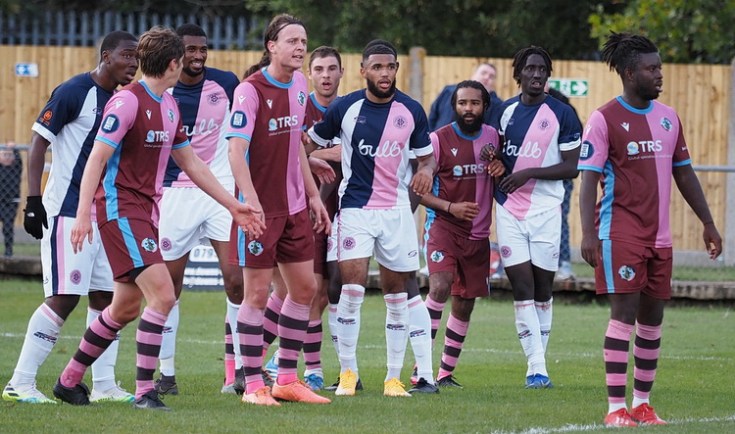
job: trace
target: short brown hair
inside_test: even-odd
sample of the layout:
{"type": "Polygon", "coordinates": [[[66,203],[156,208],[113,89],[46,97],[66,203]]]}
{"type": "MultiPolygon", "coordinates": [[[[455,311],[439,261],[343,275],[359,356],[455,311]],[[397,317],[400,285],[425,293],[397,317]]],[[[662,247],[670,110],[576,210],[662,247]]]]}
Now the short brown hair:
{"type": "Polygon", "coordinates": [[[162,77],[165,73],[171,60],[175,59],[178,60],[184,55],[184,47],[182,39],[177,35],[175,31],[169,28],[161,26],[154,26],[140,36],[137,51],[140,64],[140,68],[143,74],[157,78],[162,77]]]}

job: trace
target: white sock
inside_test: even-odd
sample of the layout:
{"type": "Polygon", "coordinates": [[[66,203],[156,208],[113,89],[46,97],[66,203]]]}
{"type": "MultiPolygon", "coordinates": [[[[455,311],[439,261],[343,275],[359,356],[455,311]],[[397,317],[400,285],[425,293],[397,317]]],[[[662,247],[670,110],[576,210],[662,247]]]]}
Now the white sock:
{"type": "Polygon", "coordinates": [[[637,397],[634,395],[633,397],[632,404],[631,408],[635,408],[643,404],[650,404],[650,402],[648,398],[641,398],[637,397]]]}
{"type": "Polygon", "coordinates": [[[15,387],[29,386],[35,382],[38,369],[44,362],[52,350],[57,341],[60,330],[65,321],[43,302],[34,312],[30,318],[18,362],[12,377],[9,383],[15,387]]]}
{"type": "Polygon", "coordinates": [[[235,355],[235,369],[240,369],[242,366],[242,360],[240,347],[239,342],[239,335],[237,332],[237,313],[240,307],[240,304],[235,304],[228,299],[226,299],[227,311],[227,315],[229,322],[232,335],[233,351],[235,355]]]}
{"type": "Polygon", "coordinates": [[[408,337],[408,321],[409,317],[408,308],[407,293],[390,294],[384,295],[387,310],[386,315],[386,330],[387,364],[387,375],[385,381],[394,378],[400,378],[405,355],[408,337]]]}
{"type": "Polygon", "coordinates": [[[535,302],[535,307],[540,327],[540,331],[544,353],[546,352],[552,326],[553,308],[553,297],[546,302],[535,302]]]}
{"type": "Polygon", "coordinates": [[[171,376],[175,376],[175,365],[174,361],[176,342],[176,337],[179,324],[179,300],[177,300],[170,312],[163,329],[163,336],[159,358],[160,360],[160,371],[162,375],[171,376]]]}
{"type": "Polygon", "coordinates": [[[330,303],[327,308],[328,310],[328,324],[330,331],[331,338],[336,354],[339,355],[339,346],[337,332],[338,327],[337,316],[337,312],[338,304],[332,304],[330,303]]]}
{"type": "Polygon", "coordinates": [[[360,328],[360,308],[364,298],[365,287],[354,284],[346,284],[342,286],[342,290],[337,310],[337,330],[339,350],[338,353],[342,372],[350,369],[354,372],[358,372],[356,357],[356,349],[360,328]]]}
{"type": "Polygon", "coordinates": [[[621,408],[624,409],[626,408],[626,404],[624,402],[622,403],[610,403],[609,401],[609,405],[608,414],[612,413],[621,409],[621,408]]]}
{"type": "MultiPolygon", "coordinates": [[[[93,388],[99,391],[106,391],[116,386],[115,377],[115,367],[118,354],[119,344],[119,333],[115,339],[101,355],[97,359],[91,366],[93,382],[93,388]]],[[[87,328],[102,313],[89,307],[87,308],[87,328]]]]}
{"type": "Polygon", "coordinates": [[[542,341],[540,333],[540,327],[539,320],[535,307],[534,300],[526,300],[522,301],[514,301],[516,326],[520,343],[528,360],[528,367],[526,376],[537,374],[548,376],[546,366],[542,341]]]}
{"type": "Polygon", "coordinates": [[[409,339],[416,361],[418,377],[423,378],[429,382],[433,382],[432,350],[431,329],[431,318],[424,302],[419,294],[408,300],[409,325],[409,339]]]}

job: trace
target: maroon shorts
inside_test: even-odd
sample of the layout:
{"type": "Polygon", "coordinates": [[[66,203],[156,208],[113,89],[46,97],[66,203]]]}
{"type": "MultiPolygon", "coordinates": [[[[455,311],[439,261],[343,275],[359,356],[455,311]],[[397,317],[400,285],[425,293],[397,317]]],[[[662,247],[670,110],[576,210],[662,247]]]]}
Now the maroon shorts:
{"type": "Polygon", "coordinates": [[[649,247],[618,241],[602,240],[601,255],[598,259],[598,265],[595,269],[596,290],[597,294],[613,294],[641,292],[654,298],[665,300],[671,299],[671,285],[673,248],[659,248],[649,247]]]}
{"type": "Polygon", "coordinates": [[[100,236],[112,270],[114,280],[123,283],[133,282],[134,278],[129,274],[133,270],[164,262],[158,246],[158,229],[149,221],[138,219],[129,219],[124,217],[115,220],[107,221],[99,227],[100,236]]]}
{"type": "Polygon", "coordinates": [[[426,247],[428,271],[430,275],[437,272],[450,272],[456,275],[451,289],[451,295],[467,299],[471,299],[479,297],[489,296],[489,269],[490,247],[488,239],[478,240],[471,240],[435,223],[429,229],[426,247]]]}
{"type": "Polygon", "coordinates": [[[293,215],[270,218],[266,217],[266,231],[257,239],[252,239],[246,236],[238,229],[237,240],[238,264],[245,267],[262,269],[274,267],[278,263],[293,263],[309,261],[314,259],[314,235],[308,209],[305,209],[293,215]]]}

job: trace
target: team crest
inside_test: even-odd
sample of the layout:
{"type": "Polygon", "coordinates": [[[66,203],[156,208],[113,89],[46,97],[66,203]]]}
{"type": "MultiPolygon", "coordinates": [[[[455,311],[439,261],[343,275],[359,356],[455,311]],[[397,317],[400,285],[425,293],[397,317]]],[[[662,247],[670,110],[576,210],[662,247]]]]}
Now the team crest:
{"type": "Polygon", "coordinates": [[[207,96],[207,101],[208,101],[210,105],[217,105],[221,99],[221,98],[218,93],[215,92],[207,96]]]}
{"type": "Polygon", "coordinates": [[[668,118],[664,117],[661,121],[661,125],[666,131],[670,131],[672,127],[672,123],[671,122],[668,118]]]}
{"type": "Polygon", "coordinates": [[[635,277],[636,274],[633,268],[627,265],[624,265],[619,268],[618,273],[621,278],[626,281],[632,281],[635,277]]]}
{"type": "Polygon", "coordinates": [[[252,240],[248,245],[248,250],[251,254],[255,256],[259,256],[263,253],[264,249],[262,244],[258,241],[256,240],[252,240]]]}
{"type": "Polygon", "coordinates": [[[169,109],[168,112],[168,117],[170,121],[170,122],[174,122],[174,111],[171,109],[169,109]]]}
{"type": "Polygon", "coordinates": [[[550,125],[550,122],[546,119],[542,119],[539,124],[539,128],[542,130],[546,130],[550,125]]]}
{"type": "Polygon", "coordinates": [[[342,246],[345,250],[349,250],[353,249],[356,245],[356,240],[352,237],[346,237],[342,242],[342,246]]]}
{"type": "Polygon", "coordinates": [[[47,126],[50,125],[50,122],[53,116],[53,114],[52,110],[48,110],[44,112],[41,119],[41,123],[47,126]]]}
{"type": "Polygon", "coordinates": [[[304,105],[306,100],[306,96],[304,92],[303,91],[299,91],[297,98],[298,103],[302,106],[304,105]]]}
{"type": "Polygon", "coordinates": [[[168,238],[163,238],[160,243],[162,251],[169,251],[172,247],[172,243],[170,239],[168,238]]]}
{"type": "Polygon", "coordinates": [[[402,116],[400,115],[393,119],[393,125],[397,128],[401,129],[405,128],[407,124],[407,120],[402,116]]]}
{"type": "Polygon", "coordinates": [[[156,242],[154,239],[150,238],[144,238],[141,243],[141,247],[148,252],[152,253],[156,252],[158,247],[156,242]]]}
{"type": "Polygon", "coordinates": [[[510,257],[512,253],[512,249],[508,246],[501,246],[500,249],[501,256],[504,258],[506,258],[510,257]]]}
{"type": "Polygon", "coordinates": [[[71,272],[70,276],[70,280],[73,284],[78,285],[81,281],[82,276],[80,271],[75,269],[71,272]]]}
{"type": "Polygon", "coordinates": [[[444,257],[443,253],[440,251],[436,251],[436,250],[431,253],[430,258],[434,263],[439,263],[443,261],[444,257]]]}
{"type": "Polygon", "coordinates": [[[591,158],[594,153],[594,149],[592,143],[587,140],[586,140],[582,143],[580,153],[580,159],[585,160],[591,158]]]}

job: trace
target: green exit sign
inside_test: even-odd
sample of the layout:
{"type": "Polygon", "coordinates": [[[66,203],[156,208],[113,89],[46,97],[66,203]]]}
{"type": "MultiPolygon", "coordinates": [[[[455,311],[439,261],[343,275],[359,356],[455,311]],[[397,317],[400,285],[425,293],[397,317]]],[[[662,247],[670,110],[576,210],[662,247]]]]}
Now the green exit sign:
{"type": "Polygon", "coordinates": [[[570,97],[587,97],[589,88],[588,81],[583,79],[575,79],[559,78],[557,79],[549,79],[548,82],[550,87],[555,89],[570,97]]]}

